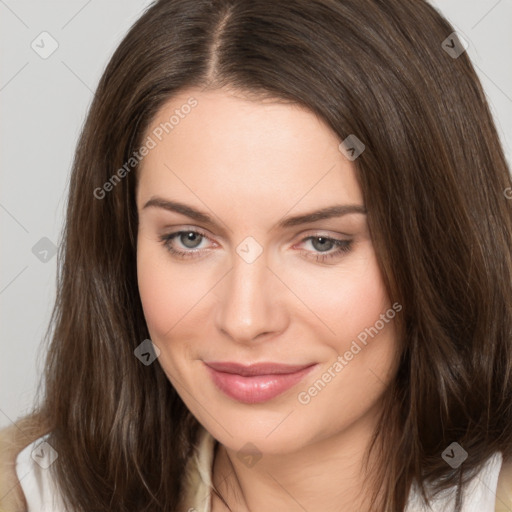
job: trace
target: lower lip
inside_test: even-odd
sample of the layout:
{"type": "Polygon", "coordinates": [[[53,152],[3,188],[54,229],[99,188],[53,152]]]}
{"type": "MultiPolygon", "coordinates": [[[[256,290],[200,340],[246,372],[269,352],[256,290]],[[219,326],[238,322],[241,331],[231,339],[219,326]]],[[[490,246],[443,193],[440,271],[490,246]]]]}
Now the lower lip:
{"type": "Polygon", "coordinates": [[[316,365],[316,364],[293,373],[285,374],[277,374],[253,376],[244,376],[217,371],[208,366],[206,366],[216,386],[228,396],[238,401],[245,403],[261,403],[272,399],[288,390],[302,380],[316,365]]]}

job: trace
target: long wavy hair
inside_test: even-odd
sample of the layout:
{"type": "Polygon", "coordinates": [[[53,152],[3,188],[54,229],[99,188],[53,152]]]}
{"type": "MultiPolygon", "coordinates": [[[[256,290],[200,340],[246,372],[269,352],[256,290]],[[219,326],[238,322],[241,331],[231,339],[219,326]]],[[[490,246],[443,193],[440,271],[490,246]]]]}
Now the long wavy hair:
{"type": "Polygon", "coordinates": [[[511,257],[512,209],[505,192],[512,182],[482,87],[465,52],[456,59],[442,44],[455,30],[428,2],[417,0],[162,0],[152,4],[130,30],[112,57],[100,81],[78,144],[70,183],[67,216],[58,257],[58,287],[56,303],[46,338],[49,344],[44,378],[45,392],[24,425],[38,425],[60,457],[50,468],[70,509],[77,511],[148,511],[177,510],[185,467],[200,428],[157,363],[145,367],[134,355],[134,349],[149,336],[138,292],[136,270],[137,212],[135,202],[137,166],[100,199],[95,194],[140,147],[154,115],[177,92],[193,86],[205,89],[233,88],[255,99],[272,98],[307,107],[327,123],[341,140],[354,133],[367,147],[354,163],[368,213],[368,222],[377,258],[389,296],[404,306],[396,319],[399,347],[397,376],[384,394],[384,412],[367,453],[376,450],[384,463],[374,475],[375,488],[381,490],[385,510],[404,511],[412,482],[432,484],[436,492],[455,485],[458,511],[466,483],[492,454],[500,450],[506,460],[512,455],[512,270],[511,257]],[[455,440],[470,454],[455,470],[441,458],[442,451],[455,440]]]}

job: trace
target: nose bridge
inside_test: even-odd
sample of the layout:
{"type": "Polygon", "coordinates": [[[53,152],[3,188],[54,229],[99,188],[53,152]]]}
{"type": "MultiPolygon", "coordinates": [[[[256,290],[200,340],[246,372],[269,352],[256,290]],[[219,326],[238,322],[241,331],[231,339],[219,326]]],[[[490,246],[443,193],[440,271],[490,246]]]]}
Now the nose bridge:
{"type": "Polygon", "coordinates": [[[243,342],[250,342],[263,333],[268,333],[279,329],[278,320],[279,312],[277,306],[277,290],[274,276],[267,266],[267,253],[252,240],[245,239],[237,248],[233,258],[233,267],[223,283],[217,320],[219,329],[228,334],[234,341],[243,342]]]}

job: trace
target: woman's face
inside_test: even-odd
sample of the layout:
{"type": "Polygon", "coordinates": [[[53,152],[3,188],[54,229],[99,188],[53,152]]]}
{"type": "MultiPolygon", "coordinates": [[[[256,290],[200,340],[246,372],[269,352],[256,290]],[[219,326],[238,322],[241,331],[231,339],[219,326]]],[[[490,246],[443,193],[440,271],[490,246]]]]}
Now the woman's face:
{"type": "Polygon", "coordinates": [[[160,111],[147,132],[137,191],[139,222],[137,257],[139,290],[151,339],[161,352],[157,360],[191,412],[208,431],[224,445],[236,451],[250,441],[263,453],[287,453],[354,428],[362,432],[373,424],[383,391],[395,374],[397,358],[394,319],[402,306],[391,305],[381,278],[367,224],[365,207],[353,164],[338,148],[342,141],[310,111],[296,106],[242,99],[223,90],[211,92],[189,89],[172,98],[160,111]],[[335,215],[311,215],[323,209],[340,208],[335,215]],[[244,368],[259,363],[272,363],[269,367],[244,368]]]}

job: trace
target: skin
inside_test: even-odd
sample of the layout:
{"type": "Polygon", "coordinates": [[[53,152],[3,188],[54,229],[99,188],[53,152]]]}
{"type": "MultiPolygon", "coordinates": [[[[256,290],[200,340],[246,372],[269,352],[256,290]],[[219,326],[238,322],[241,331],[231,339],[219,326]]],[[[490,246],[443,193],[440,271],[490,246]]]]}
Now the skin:
{"type": "MultiPolygon", "coordinates": [[[[191,412],[220,443],[214,462],[213,480],[233,510],[259,512],[271,510],[294,511],[362,510],[368,495],[368,477],[362,469],[361,460],[376,424],[381,395],[396,373],[397,355],[394,320],[389,321],[307,405],[298,402],[298,393],[305,391],[344,353],[363,330],[373,325],[391,306],[380,273],[364,213],[355,213],[282,229],[272,227],[284,217],[312,211],[339,203],[365,206],[353,163],[339,151],[340,138],[321,120],[306,108],[274,101],[249,100],[240,93],[226,90],[204,91],[195,88],[182,91],[163,106],[148,129],[147,136],[193,96],[199,104],[172,129],[142,161],[136,195],[139,220],[137,258],[139,290],[151,338],[161,351],[157,360],[191,412]],[[219,390],[212,381],[203,361],[233,361],[247,364],[264,361],[292,364],[318,363],[316,369],[292,389],[264,403],[248,404],[236,401],[219,390]],[[143,207],[154,196],[185,203],[209,214],[217,224],[214,228],[184,215],[158,207],[143,207]],[[197,237],[187,244],[185,235],[168,243],[180,251],[203,251],[198,257],[186,259],[171,254],[159,237],[178,230],[200,230],[210,238],[197,237]],[[314,235],[352,241],[351,250],[320,263],[315,256],[336,252],[337,246],[320,245],[314,235]],[[264,251],[250,264],[236,253],[239,245],[250,235],[264,251]],[[256,446],[262,458],[250,468],[236,454],[248,441],[256,446]]],[[[214,512],[226,509],[216,497],[211,500],[214,512]]]]}

